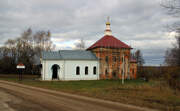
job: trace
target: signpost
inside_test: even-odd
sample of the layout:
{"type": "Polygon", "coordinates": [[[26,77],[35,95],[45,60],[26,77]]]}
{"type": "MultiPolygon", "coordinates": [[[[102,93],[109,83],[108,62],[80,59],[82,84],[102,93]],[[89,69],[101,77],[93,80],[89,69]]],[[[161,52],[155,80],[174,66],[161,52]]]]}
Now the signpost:
{"type": "Polygon", "coordinates": [[[25,65],[21,63],[20,63],[15,67],[18,69],[19,77],[19,81],[23,80],[22,79],[22,73],[24,68],[25,70],[25,65]]]}

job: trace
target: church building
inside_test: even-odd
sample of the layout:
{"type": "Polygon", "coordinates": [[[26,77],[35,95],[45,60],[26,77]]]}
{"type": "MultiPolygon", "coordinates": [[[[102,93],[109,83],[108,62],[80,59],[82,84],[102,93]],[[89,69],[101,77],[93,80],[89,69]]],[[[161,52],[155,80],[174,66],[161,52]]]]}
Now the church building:
{"type": "Polygon", "coordinates": [[[91,51],[75,50],[62,50],[58,51],[53,51],[43,52],[42,55],[41,61],[42,67],[41,74],[42,80],[98,80],[99,78],[99,62],[96,56],[91,51]]]}
{"type": "Polygon", "coordinates": [[[106,28],[103,37],[92,45],[86,50],[64,50],[54,51],[42,52],[42,56],[41,61],[42,67],[41,74],[42,80],[54,80],[52,79],[59,80],[89,80],[110,79],[136,79],[137,65],[136,61],[131,59],[131,55],[130,52],[132,48],[118,39],[112,35],[112,33],[109,20],[106,23],[106,28]]]}
{"type": "Polygon", "coordinates": [[[106,28],[104,34],[104,36],[99,40],[87,49],[95,54],[99,61],[100,67],[99,65],[100,71],[100,78],[103,79],[122,79],[122,77],[126,79],[134,79],[136,78],[137,66],[136,61],[131,59],[131,55],[130,52],[132,48],[126,44],[116,38],[112,35],[112,31],[111,31],[109,19],[106,23],[106,28]]]}

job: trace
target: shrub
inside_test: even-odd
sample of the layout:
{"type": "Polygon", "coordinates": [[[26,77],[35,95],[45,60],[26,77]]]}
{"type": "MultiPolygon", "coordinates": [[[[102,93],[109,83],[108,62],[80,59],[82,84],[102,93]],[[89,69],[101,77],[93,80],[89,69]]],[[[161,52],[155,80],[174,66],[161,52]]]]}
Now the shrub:
{"type": "Polygon", "coordinates": [[[179,89],[180,91],[180,67],[168,67],[166,70],[165,76],[164,76],[166,81],[171,88],[175,89],[179,89]]]}

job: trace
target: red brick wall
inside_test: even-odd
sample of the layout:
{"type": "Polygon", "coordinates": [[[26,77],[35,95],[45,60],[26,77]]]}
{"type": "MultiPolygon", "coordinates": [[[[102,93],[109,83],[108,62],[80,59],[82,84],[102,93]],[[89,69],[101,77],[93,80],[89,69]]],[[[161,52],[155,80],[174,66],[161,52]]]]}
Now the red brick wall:
{"type": "Polygon", "coordinates": [[[133,62],[131,62],[130,65],[130,74],[133,79],[136,79],[137,77],[137,63],[133,62]]]}
{"type": "Polygon", "coordinates": [[[125,78],[129,77],[128,76],[128,71],[130,71],[130,78],[136,78],[136,73],[137,69],[135,65],[131,65],[129,59],[130,61],[130,49],[121,49],[105,48],[98,48],[90,50],[99,58],[100,62],[100,78],[103,79],[121,79],[122,75],[120,74],[122,74],[123,64],[122,57],[123,59],[123,55],[124,53],[125,62],[126,60],[125,67],[125,78]],[[132,69],[134,70],[134,74],[131,73],[133,72],[129,70],[133,70],[132,69]],[[108,57],[108,61],[106,61],[106,56],[108,57]],[[107,74],[106,72],[107,69],[107,74]]]}

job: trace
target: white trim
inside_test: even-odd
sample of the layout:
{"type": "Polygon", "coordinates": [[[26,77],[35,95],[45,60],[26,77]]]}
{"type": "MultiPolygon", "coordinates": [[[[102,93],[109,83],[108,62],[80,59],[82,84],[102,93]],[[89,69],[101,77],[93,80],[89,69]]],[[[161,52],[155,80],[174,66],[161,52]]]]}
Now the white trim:
{"type": "Polygon", "coordinates": [[[16,68],[19,69],[25,69],[25,66],[19,65],[18,64],[16,68]]]}

